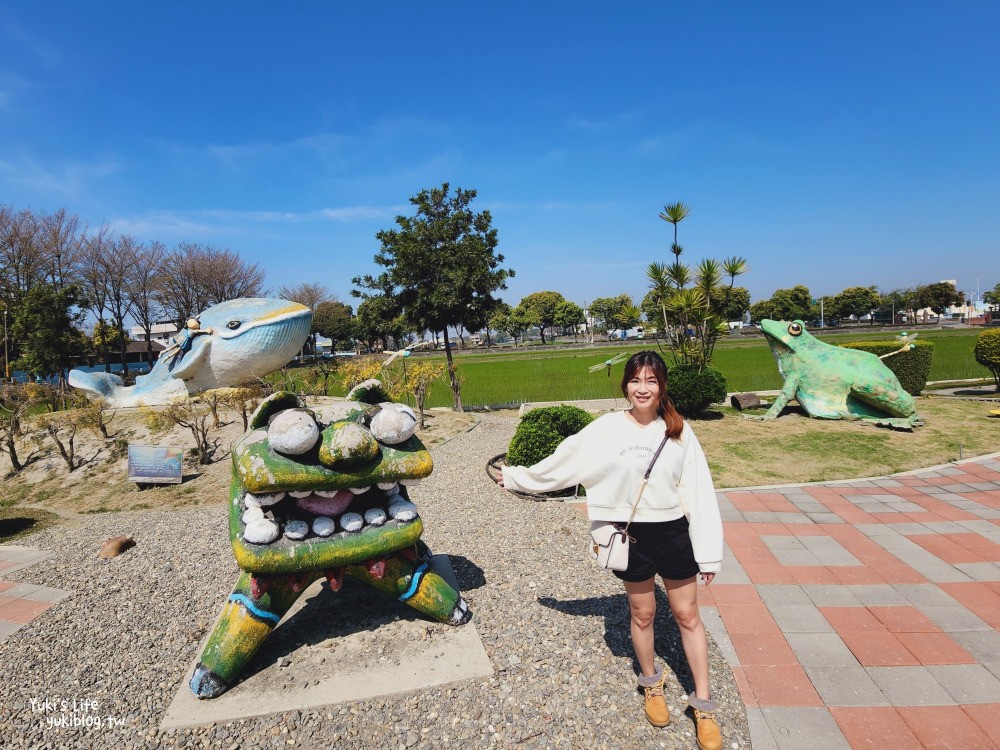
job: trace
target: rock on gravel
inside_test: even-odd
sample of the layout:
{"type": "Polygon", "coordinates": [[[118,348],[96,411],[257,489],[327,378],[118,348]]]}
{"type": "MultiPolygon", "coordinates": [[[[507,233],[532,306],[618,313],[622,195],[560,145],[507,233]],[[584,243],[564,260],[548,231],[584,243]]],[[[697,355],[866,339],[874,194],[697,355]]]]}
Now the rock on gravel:
{"type": "MultiPolygon", "coordinates": [[[[643,717],[629,635],[627,604],[619,581],[584,559],[587,525],[581,512],[568,503],[527,501],[500,490],[485,474],[485,461],[504,451],[517,422],[516,415],[484,414],[478,427],[433,449],[435,474],[410,491],[426,524],[425,540],[435,552],[449,554],[495,671],[491,678],[314,710],[288,712],[199,728],[158,731],[159,723],[239,572],[229,546],[224,496],[216,505],[171,512],[131,512],[88,516],[26,538],[19,543],[55,551],[55,556],[5,578],[65,589],[74,593],[0,644],[0,726],[5,748],[328,748],[572,748],[695,748],[693,723],[683,710],[691,685],[676,627],[660,594],[656,626],[658,658],[668,665],[667,696],[675,719],[667,729],[652,729],[643,717]],[[101,541],[117,534],[133,535],[139,545],[114,561],[95,557],[101,541]]],[[[750,747],[745,712],[731,672],[714,643],[710,643],[712,678],[727,749],[750,747]]],[[[284,670],[291,691],[317,675],[295,675],[295,653],[284,670]]],[[[386,601],[402,617],[417,617],[408,608],[386,601]]],[[[272,662],[266,645],[258,657],[272,662]]],[[[373,645],[381,642],[378,629],[372,632],[373,645]]]]}

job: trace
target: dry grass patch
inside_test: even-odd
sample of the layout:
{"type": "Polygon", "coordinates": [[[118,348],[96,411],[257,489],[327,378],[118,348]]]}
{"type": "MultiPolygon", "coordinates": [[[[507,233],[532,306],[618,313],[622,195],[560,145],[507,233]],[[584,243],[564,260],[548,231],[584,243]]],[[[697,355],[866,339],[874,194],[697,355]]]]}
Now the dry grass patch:
{"type": "MultiPolygon", "coordinates": [[[[186,428],[174,425],[166,429],[153,430],[141,409],[119,409],[111,426],[108,440],[96,432],[82,431],[77,434],[77,453],[84,464],[70,473],[54,446],[43,439],[31,446],[32,462],[17,475],[6,475],[11,468],[5,456],[0,460],[0,507],[20,513],[44,509],[61,516],[146,509],[168,510],[187,506],[220,503],[227,499],[231,477],[230,446],[244,432],[239,412],[220,411],[222,426],[211,429],[210,436],[220,444],[211,464],[201,465],[190,452],[195,441],[186,428]],[[163,485],[141,489],[127,480],[127,443],[164,445],[182,447],[188,452],[183,471],[185,480],[180,485],[163,485]]],[[[416,433],[429,449],[475,425],[476,415],[434,410],[427,413],[426,427],[416,433]]],[[[308,398],[308,406],[312,408],[337,400],[333,398],[308,398]]],[[[29,446],[26,441],[25,456],[29,454],[29,446]]]]}
{"type": "Polygon", "coordinates": [[[926,422],[925,426],[909,432],[877,428],[862,422],[810,419],[800,411],[786,410],[784,415],[770,422],[751,422],[733,409],[723,409],[721,419],[696,420],[692,424],[705,450],[717,488],[821,481],[885,475],[958,460],[960,443],[964,458],[1000,451],[1000,420],[988,416],[989,406],[981,402],[921,396],[918,400],[918,411],[926,422]]]}

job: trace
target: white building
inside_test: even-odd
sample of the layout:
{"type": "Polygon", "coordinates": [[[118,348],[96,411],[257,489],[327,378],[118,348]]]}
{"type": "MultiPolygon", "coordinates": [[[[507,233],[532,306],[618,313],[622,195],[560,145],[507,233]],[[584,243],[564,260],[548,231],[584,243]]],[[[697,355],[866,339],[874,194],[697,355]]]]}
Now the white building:
{"type": "MultiPolygon", "coordinates": [[[[154,324],[151,328],[151,340],[164,344],[179,331],[177,327],[173,322],[161,322],[154,324]]],[[[145,341],[145,331],[142,326],[132,326],[130,330],[130,335],[133,341],[145,341]]]]}

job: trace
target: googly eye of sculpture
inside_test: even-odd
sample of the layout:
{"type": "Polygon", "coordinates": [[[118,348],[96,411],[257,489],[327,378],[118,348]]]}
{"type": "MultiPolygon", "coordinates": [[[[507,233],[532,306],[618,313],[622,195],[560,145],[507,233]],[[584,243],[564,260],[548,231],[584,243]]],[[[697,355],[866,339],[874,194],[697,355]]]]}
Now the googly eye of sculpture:
{"type": "Polygon", "coordinates": [[[417,506],[409,500],[407,488],[432,473],[431,456],[414,434],[416,420],[408,406],[387,402],[379,381],[370,381],[351,395],[379,402],[346,401],[332,420],[323,423],[291,393],[276,393],[263,402],[252,417],[248,431],[232,448],[233,471],[229,507],[230,540],[241,574],[218,619],[188,686],[200,698],[213,698],[229,688],[260,645],[308,585],[323,576],[335,592],[347,574],[439,621],[459,626],[472,618],[463,596],[429,568],[430,550],[419,540],[424,527],[417,506]]]}

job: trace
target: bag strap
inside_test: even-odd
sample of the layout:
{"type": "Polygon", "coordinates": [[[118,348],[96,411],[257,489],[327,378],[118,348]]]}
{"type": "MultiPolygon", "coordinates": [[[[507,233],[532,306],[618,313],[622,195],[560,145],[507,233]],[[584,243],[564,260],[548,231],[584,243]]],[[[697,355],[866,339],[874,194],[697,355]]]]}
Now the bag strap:
{"type": "MultiPolygon", "coordinates": [[[[632,508],[630,517],[623,532],[628,536],[628,529],[633,521],[639,503],[644,490],[648,482],[653,467],[669,438],[669,436],[665,431],[663,439],[653,455],[641,482],[635,502],[632,508]]],[[[629,540],[633,542],[635,541],[629,536],[629,540]]]]}

